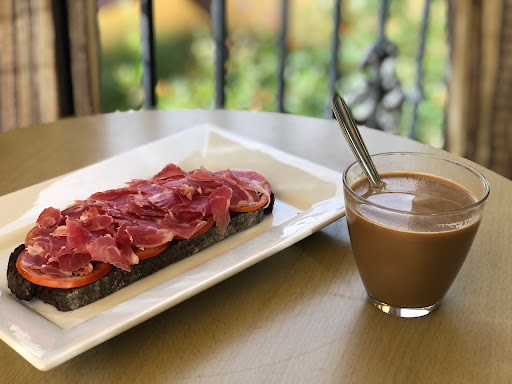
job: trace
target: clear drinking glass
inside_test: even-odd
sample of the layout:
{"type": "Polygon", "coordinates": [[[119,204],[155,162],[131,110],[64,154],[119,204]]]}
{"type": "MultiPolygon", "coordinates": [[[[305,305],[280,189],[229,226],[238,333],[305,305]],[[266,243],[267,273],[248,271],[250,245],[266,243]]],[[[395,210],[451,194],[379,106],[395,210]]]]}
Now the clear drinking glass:
{"type": "Polygon", "coordinates": [[[417,317],[426,315],[436,308],[454,281],[468,253],[480,223],[485,201],[489,193],[489,186],[483,175],[473,168],[455,160],[434,155],[417,153],[385,153],[371,156],[380,174],[401,173],[413,173],[413,179],[420,174],[430,175],[456,183],[474,196],[475,200],[462,208],[441,212],[417,213],[379,205],[359,195],[351,188],[365,182],[365,177],[358,163],[354,163],[345,170],[343,177],[346,213],[351,242],[357,266],[368,296],[375,306],[386,313],[402,317],[417,317]]]}

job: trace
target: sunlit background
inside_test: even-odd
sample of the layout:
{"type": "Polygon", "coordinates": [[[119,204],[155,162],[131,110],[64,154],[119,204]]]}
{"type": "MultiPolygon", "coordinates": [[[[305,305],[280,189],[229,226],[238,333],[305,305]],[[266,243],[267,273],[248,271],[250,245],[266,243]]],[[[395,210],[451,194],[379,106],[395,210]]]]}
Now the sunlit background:
{"type": "MultiPolygon", "coordinates": [[[[214,52],[209,14],[194,0],[154,0],[155,33],[156,37],[157,108],[164,109],[214,108],[214,52]]],[[[227,67],[226,108],[247,110],[276,111],[275,100],[277,85],[278,47],[277,41],[280,28],[280,2],[272,0],[228,0],[227,6],[228,43],[229,55],[227,67]]],[[[324,118],[329,104],[328,73],[332,32],[333,0],[291,0],[285,82],[285,110],[289,113],[324,118]]],[[[143,96],[141,81],[142,65],[140,59],[140,3],[136,0],[102,1],[98,17],[102,48],[101,61],[102,111],[106,112],[141,109],[143,96]]],[[[439,147],[443,146],[444,112],[446,97],[445,70],[447,55],[446,2],[433,0],[431,8],[425,58],[424,81],[425,100],[420,104],[416,138],[420,141],[439,147]]],[[[344,97],[364,86],[365,74],[359,67],[363,57],[376,38],[380,0],[347,0],[342,2],[340,34],[339,65],[340,77],[336,85],[337,91],[344,97]]],[[[413,89],[416,69],[415,60],[419,44],[422,6],[415,0],[392,1],[386,28],[386,36],[398,46],[396,73],[406,93],[413,89]]],[[[412,105],[405,102],[398,132],[405,134],[412,115],[412,105]]]]}

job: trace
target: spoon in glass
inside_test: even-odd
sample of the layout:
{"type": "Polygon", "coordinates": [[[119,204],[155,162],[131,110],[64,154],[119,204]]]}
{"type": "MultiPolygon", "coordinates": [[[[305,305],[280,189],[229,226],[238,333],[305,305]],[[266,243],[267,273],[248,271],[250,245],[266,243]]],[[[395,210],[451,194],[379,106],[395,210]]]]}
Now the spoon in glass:
{"type": "Polygon", "coordinates": [[[380,188],[383,184],[368,151],[360,133],[355,123],[351,113],[343,98],[336,93],[333,95],[333,112],[340,126],[345,138],[368,180],[372,188],[380,188]]]}

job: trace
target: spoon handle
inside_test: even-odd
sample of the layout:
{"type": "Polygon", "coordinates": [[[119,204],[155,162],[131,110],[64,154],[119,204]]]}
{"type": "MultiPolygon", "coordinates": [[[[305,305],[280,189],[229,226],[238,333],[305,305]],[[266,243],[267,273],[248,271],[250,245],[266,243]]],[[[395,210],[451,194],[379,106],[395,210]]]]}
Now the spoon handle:
{"type": "Polygon", "coordinates": [[[363,140],[350,112],[350,111],[344,100],[336,93],[333,98],[333,112],[352,151],[358,161],[369,181],[372,187],[379,187],[382,183],[378,173],[363,140]]]}

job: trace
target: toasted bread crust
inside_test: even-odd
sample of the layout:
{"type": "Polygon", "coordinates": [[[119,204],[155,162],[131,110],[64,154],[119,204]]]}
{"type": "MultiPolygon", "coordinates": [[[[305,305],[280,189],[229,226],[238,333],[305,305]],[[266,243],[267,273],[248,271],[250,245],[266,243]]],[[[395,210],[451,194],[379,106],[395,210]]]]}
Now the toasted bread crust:
{"type": "Polygon", "coordinates": [[[215,226],[200,236],[184,240],[173,240],[168,248],[158,255],[141,261],[137,264],[131,266],[131,271],[129,272],[114,268],[105,276],[94,282],[81,287],[71,288],[52,288],[35,285],[24,278],[17,270],[16,263],[18,256],[25,248],[23,244],[19,246],[12,252],[9,260],[7,274],[8,286],[13,294],[20,300],[29,300],[36,298],[54,306],[60,311],[70,311],[92,303],[113,293],[173,263],[188,257],[233,234],[254,226],[262,220],[265,214],[272,213],[274,198],[272,194],[271,203],[268,207],[249,212],[241,213],[231,212],[231,221],[223,234],[215,226]]]}

